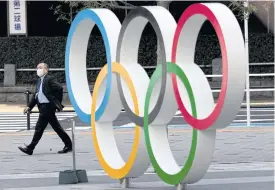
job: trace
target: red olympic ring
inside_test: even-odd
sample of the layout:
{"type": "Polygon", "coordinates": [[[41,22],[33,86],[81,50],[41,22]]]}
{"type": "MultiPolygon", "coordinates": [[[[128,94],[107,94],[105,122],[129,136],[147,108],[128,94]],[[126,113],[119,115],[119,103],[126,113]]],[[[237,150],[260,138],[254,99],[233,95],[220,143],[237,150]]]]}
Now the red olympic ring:
{"type": "Polygon", "coordinates": [[[187,21],[193,16],[197,14],[204,15],[211,23],[214,28],[218,38],[220,44],[222,56],[222,69],[223,75],[222,80],[221,91],[216,106],[212,112],[209,116],[203,119],[198,119],[193,117],[187,110],[185,106],[182,101],[178,87],[176,77],[176,75],[172,75],[174,91],[179,108],[186,122],[196,129],[200,130],[204,130],[209,128],[216,120],[221,112],[225,99],[227,89],[228,75],[228,67],[227,52],[224,38],[221,27],[217,19],[211,10],[206,6],[202,4],[194,4],[189,7],[181,16],[178,23],[173,43],[172,50],[172,62],[176,64],[176,52],[179,39],[181,33],[187,21]]]}

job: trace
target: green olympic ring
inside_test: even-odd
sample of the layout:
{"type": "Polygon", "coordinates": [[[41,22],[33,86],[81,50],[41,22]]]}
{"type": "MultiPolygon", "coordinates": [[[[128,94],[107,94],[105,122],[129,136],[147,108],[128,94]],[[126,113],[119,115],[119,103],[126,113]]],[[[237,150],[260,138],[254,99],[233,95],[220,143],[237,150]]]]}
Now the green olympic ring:
{"type": "MultiPolygon", "coordinates": [[[[149,156],[153,166],[156,172],[161,179],[165,182],[172,185],[181,183],[191,169],[193,161],[194,161],[197,144],[197,130],[193,128],[192,140],[190,152],[186,162],[184,166],[178,173],[174,174],[170,174],[164,171],[159,165],[154,155],[153,150],[151,144],[149,131],[148,120],[148,112],[150,104],[150,100],[152,93],[154,87],[159,78],[161,77],[162,71],[161,65],[158,65],[156,69],[151,78],[146,95],[145,103],[144,116],[144,125],[145,139],[149,156]]],[[[197,118],[197,112],[196,107],[195,100],[191,86],[185,74],[181,68],[177,65],[171,62],[167,62],[167,72],[174,74],[180,78],[186,88],[191,106],[192,112],[193,117],[197,118]]]]}

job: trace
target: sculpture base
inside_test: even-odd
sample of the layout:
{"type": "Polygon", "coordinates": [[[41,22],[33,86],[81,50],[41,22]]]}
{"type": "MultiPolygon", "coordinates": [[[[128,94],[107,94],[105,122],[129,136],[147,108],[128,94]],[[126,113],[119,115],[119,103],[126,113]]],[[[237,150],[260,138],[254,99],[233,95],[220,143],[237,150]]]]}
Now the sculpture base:
{"type": "Polygon", "coordinates": [[[187,190],[187,184],[178,184],[177,186],[176,184],[176,189],[179,190],[187,190]]]}
{"type": "Polygon", "coordinates": [[[76,170],[76,173],[79,183],[87,183],[88,181],[87,173],[86,170],[76,170]]]}
{"type": "Polygon", "coordinates": [[[84,183],[88,182],[88,178],[87,175],[86,170],[67,170],[59,172],[59,184],[71,184],[84,183]]]}
{"type": "Polygon", "coordinates": [[[120,182],[121,188],[129,188],[130,186],[130,178],[122,178],[124,179],[120,179],[120,182]]]}

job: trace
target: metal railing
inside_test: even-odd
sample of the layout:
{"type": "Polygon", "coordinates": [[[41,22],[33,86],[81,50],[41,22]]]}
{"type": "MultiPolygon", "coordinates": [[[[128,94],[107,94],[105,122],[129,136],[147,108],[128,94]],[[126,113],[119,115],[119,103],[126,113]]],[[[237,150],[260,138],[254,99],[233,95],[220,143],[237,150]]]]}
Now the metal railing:
{"type": "MultiPolygon", "coordinates": [[[[262,87],[264,86],[257,87],[255,86],[249,89],[250,92],[263,91],[274,91],[274,88],[268,86],[262,87]],[[264,89],[266,90],[263,90],[264,89]]],[[[26,113],[27,119],[27,130],[30,130],[31,126],[30,121],[30,117],[32,113],[39,113],[39,111],[31,111],[26,113]]],[[[26,96],[26,106],[28,106],[30,102],[30,95],[34,94],[28,90],[27,89],[24,93],[26,96]]],[[[212,92],[220,92],[221,90],[219,88],[215,87],[213,89],[212,87],[212,92]]],[[[244,108],[248,106],[246,105],[249,103],[250,105],[250,102],[247,102],[246,103],[242,103],[241,107],[244,108]],[[245,107],[244,106],[245,104],[245,107]]],[[[59,112],[69,112],[71,113],[76,111],[74,110],[63,110],[59,112]]],[[[248,107],[252,107],[258,108],[259,107],[264,107],[262,106],[255,106],[253,105],[248,107]]],[[[269,105],[268,106],[274,107],[274,103],[273,106],[269,105]]],[[[63,93],[67,93],[69,92],[65,92],[63,93]]],[[[124,109],[121,110],[124,111],[124,109]]],[[[91,92],[92,94],[92,91],[91,92]]]]}
{"type": "MultiPolygon", "coordinates": [[[[19,72],[25,72],[36,71],[36,68],[17,68],[16,71],[19,72]]],[[[249,66],[269,66],[274,65],[274,63],[250,63],[249,66]]],[[[49,68],[50,71],[65,71],[65,68],[49,68]]],[[[103,67],[94,67],[92,68],[87,68],[88,71],[99,70],[103,69],[101,68],[103,67]]],[[[203,68],[208,68],[212,67],[212,65],[198,65],[203,68]]],[[[145,69],[152,69],[156,68],[156,66],[144,66],[145,69]]],[[[0,69],[0,72],[4,72],[4,69],[0,69]]]]}
{"type": "MultiPolygon", "coordinates": [[[[249,91],[252,92],[261,92],[261,91],[263,92],[274,91],[274,87],[265,87],[259,86],[262,88],[256,88],[252,89],[254,88],[251,89],[250,87],[249,91]]],[[[269,76],[273,76],[274,78],[275,74],[275,73],[266,73],[260,74],[256,73],[258,74],[249,74],[250,77],[254,77],[269,76]]],[[[206,77],[211,78],[219,78],[223,76],[221,75],[206,75],[206,77]]],[[[214,90],[211,92],[219,92],[222,90],[214,90]]],[[[249,90],[245,89],[246,92],[249,90]]]]}
{"type": "MultiPolygon", "coordinates": [[[[251,109],[250,102],[251,104],[250,97],[250,92],[275,92],[274,86],[270,87],[264,87],[260,86],[262,87],[254,89],[249,88],[248,90],[246,87],[245,91],[247,94],[246,109],[247,107],[247,126],[250,126],[251,124],[251,119],[250,112],[251,114],[251,109]]],[[[249,73],[248,81],[246,81],[246,84],[250,84],[250,77],[259,77],[270,76],[274,77],[275,75],[275,73],[249,73]]],[[[222,77],[222,75],[207,75],[207,77],[222,77]]],[[[222,90],[214,90],[211,92],[219,92],[222,90]]],[[[274,63],[269,64],[272,65],[274,65],[274,63]]]]}
{"type": "MultiPolygon", "coordinates": [[[[30,111],[26,113],[27,121],[27,130],[30,130],[31,126],[30,119],[31,114],[34,113],[39,113],[39,111],[30,111]]],[[[24,93],[26,96],[26,105],[28,108],[30,101],[30,95],[34,94],[28,90],[27,89],[24,93]]],[[[61,110],[63,111],[59,111],[62,112],[76,112],[73,110],[61,110]]]]}
{"type": "MultiPolygon", "coordinates": [[[[264,86],[255,87],[254,85],[254,87],[244,90],[247,92],[274,92],[274,87],[266,86],[262,87],[264,86]]],[[[253,73],[248,75],[251,77],[261,77],[270,76],[274,77],[275,75],[275,73],[253,73]]],[[[33,113],[40,113],[37,111],[31,111],[26,114],[27,116],[27,130],[30,130],[31,125],[30,124],[30,115],[33,113]]],[[[241,106],[246,105],[249,109],[247,109],[247,115],[248,115],[247,119],[247,123],[250,124],[250,114],[249,115],[248,112],[250,113],[250,106],[250,101],[246,101],[248,102],[241,104],[243,105],[241,106]]],[[[26,96],[26,103],[27,107],[30,101],[30,96],[32,93],[28,90],[27,89],[24,93],[26,96]]],[[[270,65],[274,65],[274,63],[250,63],[249,66],[257,66],[270,65]]],[[[29,69],[31,68],[26,68],[22,69],[18,68],[20,69],[16,69],[16,71],[21,72],[36,71],[36,69],[35,68],[29,69]]],[[[206,75],[206,77],[211,78],[218,78],[223,76],[221,75],[206,75]]],[[[62,68],[51,68],[50,71],[63,71],[66,69],[62,68]]],[[[95,67],[93,68],[87,68],[88,71],[95,70],[99,70],[102,68],[100,67],[95,67]]],[[[216,93],[221,91],[221,89],[217,88],[212,88],[212,92],[216,93]]],[[[153,69],[157,66],[144,66],[145,69],[153,69]]],[[[198,65],[201,67],[212,67],[212,65],[198,65]]],[[[76,112],[73,110],[64,110],[60,112],[76,112]]],[[[4,69],[0,69],[0,73],[2,71],[4,71],[4,69]]],[[[63,92],[66,93],[68,92],[63,92]]]]}

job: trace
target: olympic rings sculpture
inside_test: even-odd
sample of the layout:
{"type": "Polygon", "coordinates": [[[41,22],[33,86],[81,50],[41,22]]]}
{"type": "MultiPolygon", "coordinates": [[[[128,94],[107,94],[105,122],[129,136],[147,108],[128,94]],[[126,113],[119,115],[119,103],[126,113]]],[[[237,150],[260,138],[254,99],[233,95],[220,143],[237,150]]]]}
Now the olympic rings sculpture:
{"type": "Polygon", "coordinates": [[[235,117],[240,108],[244,93],[247,63],[245,58],[244,41],[240,27],[234,15],[225,5],[217,3],[198,3],[190,6],[184,11],[177,24],[170,12],[162,7],[156,6],[149,6],[137,7],[128,14],[122,25],[114,13],[107,9],[89,9],[81,11],[74,19],[69,32],[66,48],[66,78],[69,96],[73,106],[80,119],[84,122],[91,124],[92,128],[92,133],[95,149],[99,162],[108,175],[113,178],[118,179],[129,177],[138,177],[145,173],[151,162],[159,177],[168,184],[195,183],[204,176],[211,162],[215,144],[216,130],[227,127],[235,117]],[[207,18],[211,22],[217,34],[222,54],[222,68],[223,74],[221,91],[216,105],[207,79],[200,67],[194,63],[195,48],[198,35],[201,27],[207,18]],[[191,148],[187,160],[182,168],[176,163],[169,145],[167,134],[167,125],[179,108],[186,122],[193,127],[191,148]],[[91,97],[87,80],[86,65],[86,56],[88,41],[90,33],[96,24],[102,35],[106,49],[107,63],[98,74],[91,97]],[[142,32],[148,21],[153,27],[159,40],[161,52],[161,63],[157,64],[155,71],[150,79],[144,69],[137,61],[138,49],[142,32]],[[112,123],[120,112],[123,107],[128,117],[136,124],[134,141],[129,158],[125,161],[121,156],[115,141],[112,123]]]}

